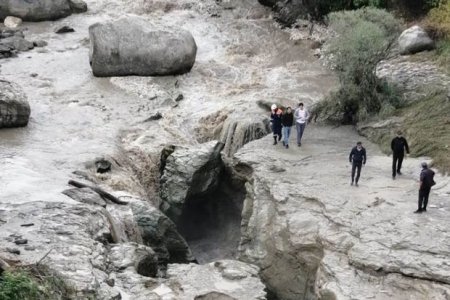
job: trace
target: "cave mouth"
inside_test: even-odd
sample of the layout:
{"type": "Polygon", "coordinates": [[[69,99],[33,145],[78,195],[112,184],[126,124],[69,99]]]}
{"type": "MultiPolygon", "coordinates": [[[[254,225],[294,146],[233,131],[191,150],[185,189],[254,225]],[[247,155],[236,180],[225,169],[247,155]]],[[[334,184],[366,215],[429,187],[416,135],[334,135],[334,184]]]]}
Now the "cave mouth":
{"type": "Polygon", "coordinates": [[[233,180],[231,175],[226,172],[222,172],[217,188],[208,194],[189,197],[185,203],[182,214],[177,223],[178,230],[185,239],[198,263],[202,264],[222,259],[235,259],[237,256],[238,247],[241,235],[241,215],[244,201],[246,194],[244,182],[233,180]]]}

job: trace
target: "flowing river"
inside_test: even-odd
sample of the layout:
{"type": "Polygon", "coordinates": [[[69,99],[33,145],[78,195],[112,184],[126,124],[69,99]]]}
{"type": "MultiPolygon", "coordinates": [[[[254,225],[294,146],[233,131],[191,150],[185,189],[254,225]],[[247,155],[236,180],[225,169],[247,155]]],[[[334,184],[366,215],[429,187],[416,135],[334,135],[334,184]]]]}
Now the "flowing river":
{"type": "Polygon", "coordinates": [[[16,58],[1,60],[0,77],[22,85],[29,99],[32,112],[28,128],[0,130],[0,180],[1,202],[17,203],[31,201],[71,201],[61,193],[72,171],[83,168],[85,162],[98,156],[114,153],[118,134],[121,130],[135,127],[155,111],[164,111],[170,121],[167,126],[170,130],[177,131],[183,139],[192,140],[191,129],[198,125],[199,118],[225,108],[241,113],[244,119],[249,115],[264,113],[254,104],[259,100],[288,103],[292,105],[301,100],[309,104],[323,96],[334,84],[334,79],[313,56],[309,43],[290,40],[290,34],[281,29],[270,17],[270,11],[259,4],[256,0],[234,1],[177,1],[169,3],[165,1],[88,1],[89,12],[52,22],[25,23],[27,40],[44,40],[48,42],[48,46],[19,54],[16,58]],[[182,27],[192,33],[198,46],[197,60],[193,70],[187,75],[176,77],[146,78],[138,77],[116,78],[96,78],[92,75],[89,64],[89,46],[88,27],[95,22],[119,18],[127,14],[139,14],[153,22],[182,27]],[[76,29],[74,33],[58,35],[53,32],[62,25],[69,25],[76,29]],[[176,108],[166,104],[182,92],[184,99],[176,108]]]}

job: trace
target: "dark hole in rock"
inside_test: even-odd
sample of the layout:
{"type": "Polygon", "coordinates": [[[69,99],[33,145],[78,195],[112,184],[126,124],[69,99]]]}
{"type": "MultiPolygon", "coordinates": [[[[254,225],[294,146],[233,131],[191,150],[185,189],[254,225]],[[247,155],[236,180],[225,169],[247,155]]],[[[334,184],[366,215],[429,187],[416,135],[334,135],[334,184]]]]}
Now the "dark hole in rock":
{"type": "Polygon", "coordinates": [[[220,178],[220,182],[216,190],[206,195],[195,196],[191,197],[187,200],[177,226],[180,233],[186,240],[193,254],[199,263],[207,263],[215,260],[224,259],[236,258],[240,237],[241,215],[243,203],[246,193],[243,181],[233,179],[231,175],[224,171],[220,178]]]}

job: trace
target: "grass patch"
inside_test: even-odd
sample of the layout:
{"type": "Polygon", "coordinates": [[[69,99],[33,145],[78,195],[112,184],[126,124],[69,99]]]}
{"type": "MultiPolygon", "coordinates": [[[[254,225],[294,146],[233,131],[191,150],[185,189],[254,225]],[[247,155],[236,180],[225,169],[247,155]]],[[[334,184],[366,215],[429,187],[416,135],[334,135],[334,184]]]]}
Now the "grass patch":
{"type": "Polygon", "coordinates": [[[29,265],[27,266],[13,267],[3,272],[0,277],[0,299],[5,300],[59,300],[68,299],[69,295],[72,294],[72,290],[64,283],[62,279],[52,274],[42,266],[29,265]]]}
{"type": "Polygon", "coordinates": [[[436,61],[441,68],[448,74],[450,74],[450,38],[446,38],[441,40],[437,43],[436,52],[436,61]]]}
{"type": "MultiPolygon", "coordinates": [[[[447,91],[436,91],[429,94],[421,100],[395,112],[395,116],[399,117],[403,120],[399,126],[404,132],[410,146],[411,156],[415,157],[426,156],[433,158],[433,166],[444,173],[450,173],[450,99],[448,98],[447,91]]],[[[371,140],[381,145],[382,150],[387,153],[391,153],[390,146],[391,139],[395,136],[394,131],[399,128],[393,128],[389,130],[385,128],[380,128],[369,133],[368,136],[371,140]]]]}

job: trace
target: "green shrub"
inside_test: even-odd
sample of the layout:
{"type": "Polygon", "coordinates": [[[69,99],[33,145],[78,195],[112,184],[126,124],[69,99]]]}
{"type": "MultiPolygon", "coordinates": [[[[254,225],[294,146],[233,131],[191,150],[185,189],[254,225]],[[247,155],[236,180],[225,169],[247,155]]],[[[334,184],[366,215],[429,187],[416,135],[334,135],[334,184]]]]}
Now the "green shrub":
{"type": "Polygon", "coordinates": [[[438,6],[430,10],[425,21],[425,25],[427,26],[429,30],[433,32],[436,37],[441,38],[446,38],[450,37],[450,0],[443,1],[441,0],[438,6]]]}
{"type": "Polygon", "coordinates": [[[447,73],[450,74],[450,38],[447,38],[442,40],[437,43],[437,48],[436,52],[437,56],[437,61],[440,66],[442,66],[447,73]]]}
{"type": "Polygon", "coordinates": [[[60,278],[56,276],[46,269],[45,267],[36,265],[28,265],[14,268],[3,272],[0,277],[0,300],[59,300],[68,299],[69,295],[73,294],[73,290],[60,278]]]}
{"type": "Polygon", "coordinates": [[[315,108],[320,117],[328,120],[337,121],[341,119],[344,113],[351,111],[355,121],[363,120],[372,115],[378,113],[386,106],[395,108],[401,105],[400,98],[394,87],[389,86],[384,80],[379,79],[376,75],[376,67],[379,62],[386,58],[400,31],[400,23],[389,13],[384,10],[373,8],[366,8],[358,10],[337,12],[329,14],[330,26],[337,34],[333,37],[325,47],[325,52],[336,70],[340,83],[340,89],[332,94],[322,103],[315,108]]]}
{"type": "Polygon", "coordinates": [[[42,299],[42,294],[39,289],[39,285],[35,282],[29,273],[23,271],[15,272],[5,271],[0,279],[0,299],[5,300],[29,300],[42,299]]]}

